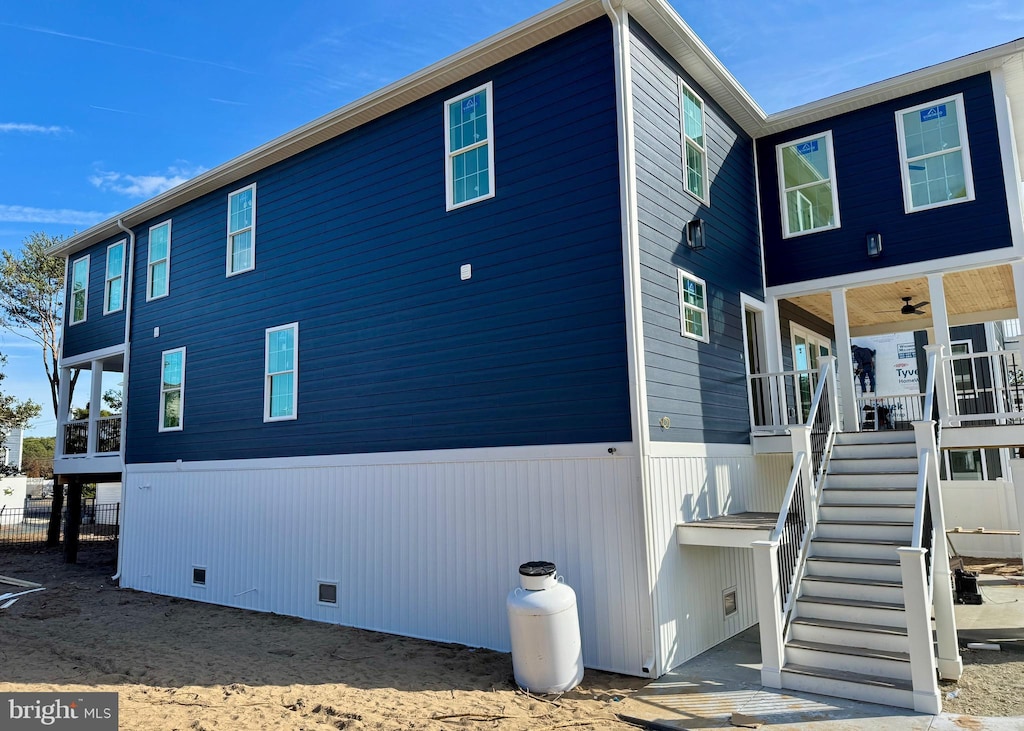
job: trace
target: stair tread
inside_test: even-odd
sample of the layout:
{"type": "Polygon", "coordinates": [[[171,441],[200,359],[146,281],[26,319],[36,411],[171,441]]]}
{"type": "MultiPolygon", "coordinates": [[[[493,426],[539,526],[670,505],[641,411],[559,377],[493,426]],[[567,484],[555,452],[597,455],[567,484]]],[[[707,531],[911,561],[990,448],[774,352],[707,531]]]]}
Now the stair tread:
{"type": "Polygon", "coordinates": [[[802,640],[792,640],[787,643],[787,647],[802,649],[872,658],[879,658],[904,662],[910,662],[910,657],[908,652],[875,649],[802,640]]]}
{"type": "Polygon", "coordinates": [[[782,669],[783,673],[788,672],[815,677],[819,677],[866,685],[890,688],[909,691],[913,690],[912,682],[908,680],[844,671],[787,663],[782,669]]]}
{"type": "Polygon", "coordinates": [[[913,527],[913,521],[883,521],[847,520],[825,519],[819,519],[816,524],[821,525],[866,526],[906,527],[913,527]]]}
{"type": "Polygon", "coordinates": [[[821,507],[828,507],[857,508],[915,508],[914,503],[892,503],[886,504],[846,503],[821,502],[821,507]]]}
{"type": "Polygon", "coordinates": [[[822,581],[840,583],[874,586],[897,588],[902,588],[902,582],[876,579],[871,579],[848,577],[842,577],[815,575],[805,575],[802,581],[822,581]]]}
{"type": "Polygon", "coordinates": [[[839,605],[857,608],[869,608],[890,609],[903,611],[905,608],[904,604],[861,599],[843,598],[812,595],[801,595],[796,602],[801,602],[839,605]]]}
{"type": "Polygon", "coordinates": [[[903,546],[908,545],[906,541],[884,539],[866,538],[868,539],[858,538],[822,537],[814,537],[811,542],[841,543],[863,545],[903,546]]]}
{"type": "Polygon", "coordinates": [[[907,637],[906,629],[895,627],[867,623],[809,617],[797,617],[792,620],[792,624],[830,628],[892,635],[907,637]]]}
{"type": "Polygon", "coordinates": [[[901,565],[899,559],[872,558],[850,557],[814,556],[808,556],[807,561],[828,561],[844,563],[867,564],[880,565],[897,566],[901,565]]]}

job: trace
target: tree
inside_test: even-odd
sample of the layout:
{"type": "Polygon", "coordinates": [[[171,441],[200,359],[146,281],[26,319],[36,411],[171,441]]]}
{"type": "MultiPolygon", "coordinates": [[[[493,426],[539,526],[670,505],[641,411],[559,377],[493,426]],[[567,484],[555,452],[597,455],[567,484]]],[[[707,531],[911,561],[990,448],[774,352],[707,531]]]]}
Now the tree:
{"type": "MultiPolygon", "coordinates": [[[[59,410],[60,377],[58,345],[64,304],[64,261],[46,254],[46,250],[64,240],[62,236],[50,236],[42,232],[35,232],[23,241],[20,255],[4,250],[0,254],[0,326],[41,346],[43,363],[50,386],[53,412],[58,425],[62,422],[59,410]]],[[[47,542],[50,547],[59,544],[61,518],[64,496],[63,486],[55,477],[47,542]]],[[[69,384],[69,394],[73,394],[79,371],[73,371],[69,384]]]]}
{"type": "MultiPolygon", "coordinates": [[[[14,334],[41,345],[43,364],[50,386],[54,417],[60,422],[58,411],[60,380],[57,345],[59,341],[61,317],[64,305],[64,260],[46,254],[46,250],[62,241],[62,236],[50,236],[42,232],[35,232],[23,241],[21,255],[4,250],[0,254],[0,325],[14,334]]],[[[72,377],[69,392],[73,393],[78,374],[77,370],[72,377]]]]}
{"type": "MultiPolygon", "coordinates": [[[[25,428],[33,418],[37,417],[41,411],[41,407],[30,400],[26,401],[19,401],[13,396],[5,393],[0,385],[0,447],[5,442],[11,430],[17,428],[25,428]]],[[[18,474],[18,468],[0,462],[0,477],[18,474]]],[[[0,354],[0,368],[6,364],[6,357],[0,354]]],[[[6,376],[0,369],[0,383],[1,385],[6,376]]]]}
{"type": "Polygon", "coordinates": [[[23,442],[22,459],[22,470],[28,477],[41,478],[50,478],[53,474],[53,461],[55,449],[55,437],[26,437],[23,442]]]}

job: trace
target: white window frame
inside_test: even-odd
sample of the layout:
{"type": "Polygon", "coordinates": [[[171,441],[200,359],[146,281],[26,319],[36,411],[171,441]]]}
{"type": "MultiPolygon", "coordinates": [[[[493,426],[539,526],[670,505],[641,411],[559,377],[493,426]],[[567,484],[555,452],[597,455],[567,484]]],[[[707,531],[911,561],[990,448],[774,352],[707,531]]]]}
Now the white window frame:
{"type": "Polygon", "coordinates": [[[896,127],[900,159],[900,169],[904,200],[905,213],[908,214],[971,201],[975,200],[975,195],[967,126],[963,94],[958,94],[899,110],[895,113],[896,127]],[[913,206],[908,166],[911,162],[951,153],[953,149],[929,153],[916,157],[912,160],[908,159],[903,121],[903,115],[948,103],[956,103],[958,112],[958,127],[960,138],[960,151],[964,174],[966,193],[965,197],[947,200],[916,207],[913,206]]]}
{"type": "Polygon", "coordinates": [[[293,420],[297,419],[297,403],[299,380],[298,364],[299,342],[298,321],[289,324],[265,329],[264,379],[264,422],[272,422],[293,420]],[[271,334],[289,329],[293,331],[293,362],[290,370],[271,373],[269,369],[269,346],[271,334]],[[272,376],[291,372],[293,379],[291,413],[283,416],[271,416],[271,390],[272,376]]]}
{"type": "Polygon", "coordinates": [[[445,159],[446,211],[450,211],[488,199],[495,197],[494,138],[493,128],[494,120],[494,102],[492,82],[488,82],[446,101],[443,106],[445,159]],[[476,94],[485,90],[488,105],[487,122],[487,138],[483,141],[478,141],[454,151],[450,150],[451,142],[451,134],[449,118],[449,110],[450,106],[476,94]],[[457,156],[487,144],[488,154],[488,193],[480,196],[457,203],[454,202],[453,160],[457,156]]]}
{"type": "Polygon", "coordinates": [[[677,269],[678,295],[679,300],[680,332],[682,336],[703,342],[708,343],[709,339],[708,294],[706,281],[682,269],[677,269]],[[684,297],[685,287],[684,280],[690,280],[700,285],[702,289],[704,306],[701,308],[686,302],[684,297]],[[687,332],[686,317],[687,309],[701,314],[703,335],[687,332]]]}
{"type": "Polygon", "coordinates": [[[257,199],[256,182],[229,193],[227,200],[227,230],[226,253],[226,277],[232,277],[255,269],[257,209],[257,199]],[[234,197],[249,190],[252,190],[252,218],[250,226],[236,230],[231,230],[231,202],[234,197]],[[251,231],[251,249],[250,264],[247,268],[232,270],[232,242],[234,236],[247,230],[251,231]]]}
{"type": "Polygon", "coordinates": [[[692,89],[683,79],[679,78],[679,87],[678,92],[679,100],[680,130],[682,149],[682,162],[683,188],[686,193],[709,206],[709,194],[710,184],[708,179],[707,126],[706,104],[703,98],[692,89]],[[685,123],[685,92],[688,92],[699,101],[701,110],[701,123],[704,136],[704,146],[700,145],[686,134],[685,123]],[[701,152],[702,162],[702,195],[697,195],[688,188],[687,147],[688,143],[701,152]]]}
{"type": "Polygon", "coordinates": [[[782,232],[785,239],[841,228],[840,212],[838,194],[838,186],[836,177],[834,148],[831,129],[782,143],[776,146],[776,160],[782,222],[782,232]],[[817,227],[801,231],[793,231],[790,224],[787,197],[787,193],[791,191],[799,191],[803,188],[821,184],[825,182],[830,182],[834,215],[834,223],[830,225],[817,227]],[[783,150],[807,142],[818,139],[824,137],[828,162],[829,179],[816,181],[791,188],[786,188],[783,164],[783,150]]]}
{"type": "Polygon", "coordinates": [[[186,373],[186,347],[181,347],[161,352],[159,381],[158,432],[182,431],[184,422],[184,396],[186,373]],[[181,382],[176,389],[164,389],[164,363],[167,355],[181,352],[181,382]],[[164,394],[174,390],[179,391],[179,415],[178,426],[165,427],[165,405],[164,394]]]}
{"type": "Polygon", "coordinates": [[[124,283],[125,279],[126,253],[126,238],[109,245],[106,250],[104,288],[104,299],[103,314],[106,315],[115,313],[121,311],[124,307],[124,301],[126,294],[124,283]],[[121,270],[115,276],[111,276],[109,266],[111,248],[121,247],[121,270]],[[121,284],[121,295],[119,307],[111,309],[110,305],[110,284],[116,280],[120,280],[121,284]]]}
{"type": "Polygon", "coordinates": [[[90,264],[90,256],[88,254],[73,261],[71,265],[71,281],[70,286],[71,290],[70,305],[70,325],[80,324],[86,322],[88,313],[89,280],[90,264]],[[85,274],[84,278],[82,319],[75,319],[75,295],[76,269],[79,263],[85,261],[85,274]]]}
{"type": "Polygon", "coordinates": [[[172,233],[171,220],[169,219],[163,222],[150,227],[147,248],[147,267],[146,298],[147,302],[165,297],[169,295],[171,240],[172,233]],[[153,260],[152,255],[152,237],[154,230],[164,227],[167,226],[167,243],[166,254],[164,258],[153,260]],[[161,262],[165,263],[165,290],[163,294],[153,295],[153,268],[161,262]]]}

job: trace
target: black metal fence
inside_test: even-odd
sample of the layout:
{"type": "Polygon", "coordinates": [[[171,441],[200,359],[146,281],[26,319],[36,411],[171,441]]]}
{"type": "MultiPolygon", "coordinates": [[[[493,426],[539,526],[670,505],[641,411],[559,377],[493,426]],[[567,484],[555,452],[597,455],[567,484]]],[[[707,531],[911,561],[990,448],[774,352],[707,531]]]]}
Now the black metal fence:
{"type": "MultiPolygon", "coordinates": [[[[51,500],[31,500],[26,500],[25,507],[13,509],[8,507],[0,508],[0,546],[13,545],[23,546],[42,545],[46,543],[51,507],[51,500]]],[[[86,546],[91,543],[115,541],[119,538],[120,516],[120,503],[97,504],[94,499],[83,499],[80,533],[81,546],[86,546]]],[[[61,523],[61,533],[63,537],[67,522],[67,512],[65,508],[61,523]]]]}

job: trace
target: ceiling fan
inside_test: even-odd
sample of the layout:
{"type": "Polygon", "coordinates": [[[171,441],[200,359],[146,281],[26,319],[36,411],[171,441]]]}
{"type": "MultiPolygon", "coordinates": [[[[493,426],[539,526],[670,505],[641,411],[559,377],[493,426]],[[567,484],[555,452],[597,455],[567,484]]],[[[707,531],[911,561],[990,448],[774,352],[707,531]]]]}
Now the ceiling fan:
{"type": "Polygon", "coordinates": [[[904,303],[900,310],[901,314],[906,316],[911,315],[922,315],[926,314],[921,308],[929,304],[927,300],[914,304],[911,303],[913,296],[901,297],[904,303]]]}

